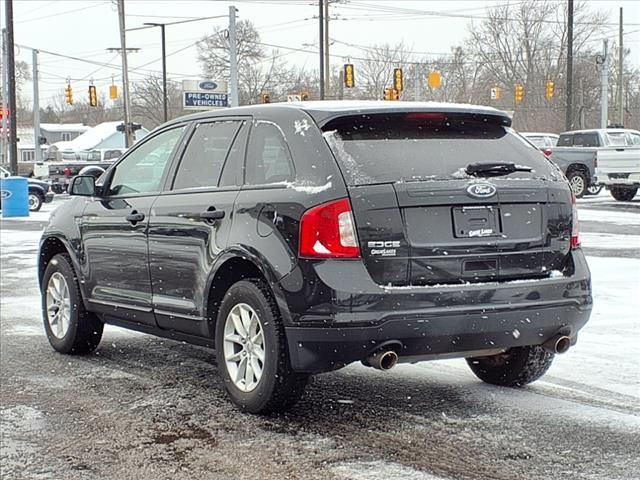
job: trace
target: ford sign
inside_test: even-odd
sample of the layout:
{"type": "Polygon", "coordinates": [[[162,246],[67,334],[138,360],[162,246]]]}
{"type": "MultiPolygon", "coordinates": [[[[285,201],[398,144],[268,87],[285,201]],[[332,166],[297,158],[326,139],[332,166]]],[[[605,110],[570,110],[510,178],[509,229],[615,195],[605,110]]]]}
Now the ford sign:
{"type": "Polygon", "coordinates": [[[494,185],[486,183],[475,183],[466,187],[466,191],[469,196],[476,198],[489,198],[495,195],[497,191],[496,187],[494,185]]]}
{"type": "Polygon", "coordinates": [[[203,90],[214,90],[218,87],[217,83],[216,83],[212,81],[203,81],[199,83],[199,88],[203,90]]]}
{"type": "Polygon", "coordinates": [[[6,199],[12,196],[12,192],[7,190],[1,190],[0,193],[0,199],[6,199]]]}

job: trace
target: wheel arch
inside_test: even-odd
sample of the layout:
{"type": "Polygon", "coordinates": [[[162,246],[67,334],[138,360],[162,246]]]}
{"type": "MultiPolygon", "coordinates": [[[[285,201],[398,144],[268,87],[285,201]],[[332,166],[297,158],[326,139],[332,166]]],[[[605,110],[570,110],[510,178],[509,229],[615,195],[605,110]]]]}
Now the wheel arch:
{"type": "MultiPolygon", "coordinates": [[[[73,254],[73,250],[65,238],[59,235],[48,235],[41,240],[38,258],[38,277],[39,285],[42,286],[42,281],[47,267],[52,258],[58,254],[67,254],[70,258],[77,277],[81,271],[80,266],[75,255],[73,254]]],[[[81,290],[84,300],[85,294],[82,282],[80,282],[81,290]]]]}
{"type": "Polygon", "coordinates": [[[579,171],[585,175],[587,182],[587,186],[591,184],[591,176],[590,171],[588,166],[581,163],[572,163],[567,167],[566,172],[567,177],[575,171],[579,171]]]}
{"type": "Polygon", "coordinates": [[[284,294],[279,286],[275,270],[268,265],[256,255],[244,250],[231,250],[222,255],[213,268],[206,285],[206,292],[205,317],[208,323],[208,328],[212,338],[214,337],[215,327],[218,311],[225,294],[234,283],[247,278],[260,278],[267,283],[273,295],[283,320],[287,324],[291,318],[284,294]]]}

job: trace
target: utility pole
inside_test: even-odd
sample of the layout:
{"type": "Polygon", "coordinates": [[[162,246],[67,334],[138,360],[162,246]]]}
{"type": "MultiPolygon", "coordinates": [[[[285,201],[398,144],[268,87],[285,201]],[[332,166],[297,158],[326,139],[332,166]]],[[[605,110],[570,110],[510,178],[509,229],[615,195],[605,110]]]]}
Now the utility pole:
{"type": "Polygon", "coordinates": [[[624,65],[623,60],[624,56],[623,41],[623,9],[621,6],[620,11],[619,40],[619,54],[618,77],[618,96],[617,100],[618,108],[618,124],[623,127],[624,124],[624,107],[623,84],[623,73],[624,65]]]}
{"type": "Polygon", "coordinates": [[[237,49],[236,17],[236,10],[235,6],[229,6],[229,31],[230,65],[230,95],[231,97],[230,106],[239,106],[238,81],[237,49]]]}
{"type": "Polygon", "coordinates": [[[320,66],[320,70],[319,74],[320,80],[320,99],[323,100],[325,99],[324,66],[324,61],[325,63],[324,54],[324,9],[323,0],[319,0],[319,44],[320,66]]]}
{"type": "Polygon", "coordinates": [[[162,23],[157,23],[147,22],[142,25],[161,28],[161,40],[162,62],[162,71],[163,93],[163,114],[164,122],[168,122],[168,106],[167,83],[166,56],[166,51],[165,28],[166,24],[162,23]]]}
{"type": "Polygon", "coordinates": [[[597,62],[600,63],[601,71],[601,120],[600,124],[601,128],[606,128],[608,125],[608,66],[609,62],[608,55],[608,39],[603,39],[603,52],[601,56],[597,58],[597,62]]]}
{"type": "Polygon", "coordinates": [[[122,63],[123,79],[123,95],[125,138],[125,147],[128,148],[133,144],[133,136],[130,113],[130,100],[128,76],[127,51],[126,44],[125,19],[124,0],[118,0],[117,6],[118,10],[120,34],[122,63]]]}
{"type": "Polygon", "coordinates": [[[7,72],[8,96],[9,126],[9,148],[10,170],[12,175],[17,175],[18,171],[17,144],[16,99],[15,60],[14,40],[13,17],[13,0],[5,0],[5,14],[7,30],[6,40],[7,58],[6,68],[7,72]]]}
{"type": "Polygon", "coordinates": [[[39,91],[38,68],[38,50],[34,49],[32,51],[32,66],[33,70],[32,74],[33,80],[33,112],[34,134],[35,159],[38,163],[42,162],[42,154],[40,142],[41,133],[40,130],[40,118],[39,91]]]}
{"type": "Polygon", "coordinates": [[[325,90],[330,90],[330,66],[329,43],[329,0],[324,0],[324,51],[325,65],[324,69],[325,77],[325,90]]]}
{"type": "Polygon", "coordinates": [[[5,134],[8,130],[8,119],[6,115],[8,94],[7,89],[7,69],[6,67],[8,62],[7,57],[6,39],[7,35],[6,29],[2,28],[2,67],[1,72],[2,76],[1,80],[2,84],[2,105],[3,113],[1,125],[2,131],[0,132],[1,144],[1,156],[0,163],[7,163],[7,139],[5,134]]]}
{"type": "Polygon", "coordinates": [[[573,125],[573,104],[572,100],[573,88],[573,34],[574,0],[568,0],[568,40],[567,63],[566,86],[566,107],[565,130],[571,130],[573,125]]]}

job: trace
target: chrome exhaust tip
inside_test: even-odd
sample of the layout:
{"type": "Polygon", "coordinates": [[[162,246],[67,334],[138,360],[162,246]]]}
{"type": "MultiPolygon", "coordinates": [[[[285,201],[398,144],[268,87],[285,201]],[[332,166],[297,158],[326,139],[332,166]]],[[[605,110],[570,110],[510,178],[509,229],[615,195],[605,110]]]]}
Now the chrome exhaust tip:
{"type": "Polygon", "coordinates": [[[398,356],[396,352],[392,350],[385,350],[376,352],[367,357],[363,364],[367,365],[379,370],[389,370],[397,364],[398,360],[398,356]]]}
{"type": "Polygon", "coordinates": [[[542,346],[547,350],[553,353],[560,354],[567,352],[571,346],[571,340],[569,336],[563,335],[556,335],[550,339],[545,342],[542,346]]]}

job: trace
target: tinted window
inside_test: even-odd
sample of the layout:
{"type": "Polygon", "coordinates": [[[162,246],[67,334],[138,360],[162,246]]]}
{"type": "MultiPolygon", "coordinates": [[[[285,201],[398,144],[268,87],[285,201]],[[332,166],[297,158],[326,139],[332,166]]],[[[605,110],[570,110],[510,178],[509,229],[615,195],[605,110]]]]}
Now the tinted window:
{"type": "Polygon", "coordinates": [[[333,151],[349,184],[361,184],[419,180],[461,178],[466,176],[465,169],[470,163],[509,162],[532,167],[535,172],[529,173],[517,172],[518,176],[543,176],[552,174],[552,168],[541,152],[510,129],[482,118],[462,116],[422,113],[361,115],[334,120],[326,126],[324,135],[333,151]]]}
{"type": "Polygon", "coordinates": [[[574,135],[573,146],[592,147],[599,147],[599,141],[597,133],[576,133],[574,135]]]}
{"type": "Polygon", "coordinates": [[[115,167],[115,172],[111,180],[109,195],[115,195],[134,193],[145,193],[159,191],[162,177],[168,162],[177,143],[183,132],[184,127],[178,127],[161,133],[146,141],[134,150],[115,167]]]}
{"type": "Polygon", "coordinates": [[[198,187],[217,187],[221,172],[231,144],[240,125],[239,121],[223,121],[219,122],[198,124],[183,154],[172,189],[178,189],[198,187]]]}
{"type": "Polygon", "coordinates": [[[559,138],[557,144],[557,146],[572,146],[573,144],[573,134],[561,134],[559,138]]]}
{"type": "Polygon", "coordinates": [[[294,177],[293,161],[284,137],[280,130],[276,125],[266,122],[256,122],[251,131],[246,164],[246,173],[245,184],[258,185],[288,181],[292,181],[294,177]]]}
{"type": "Polygon", "coordinates": [[[228,186],[238,186],[242,185],[242,176],[244,164],[246,146],[249,128],[247,122],[242,122],[241,128],[237,134],[226,160],[220,180],[219,186],[223,187],[228,186]]]}

